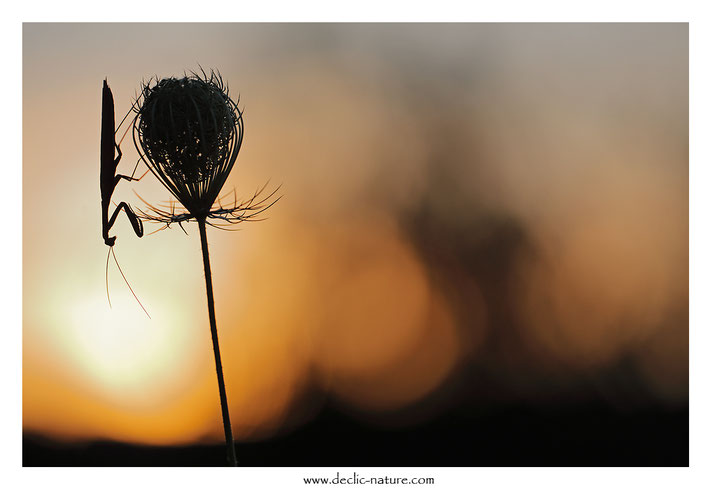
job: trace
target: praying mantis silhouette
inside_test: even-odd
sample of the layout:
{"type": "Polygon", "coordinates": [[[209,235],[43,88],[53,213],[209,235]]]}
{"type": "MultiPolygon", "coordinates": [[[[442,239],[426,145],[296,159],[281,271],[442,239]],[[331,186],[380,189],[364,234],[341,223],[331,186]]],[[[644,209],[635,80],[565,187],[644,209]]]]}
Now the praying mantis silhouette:
{"type": "Polygon", "coordinates": [[[143,235],[143,225],[127,202],[120,202],[109,218],[109,207],[113,193],[120,180],[139,181],[149,172],[138,178],[133,178],[138,165],[138,161],[131,176],[115,173],[122,156],[120,144],[124,137],[116,144],[116,134],[133,107],[119,124],[119,128],[115,128],[114,99],[106,79],[104,79],[102,93],[102,111],[101,134],[100,163],[100,178],[102,221],[102,236],[105,243],[109,248],[106,264],[106,281],[107,297],[111,306],[108,285],[108,273],[109,255],[113,256],[119,270],[130,291],[145,313],[150,316],[134,292],[123,273],[114,252],[113,248],[117,237],[108,235],[119,214],[123,209],[136,234],[140,239],[143,235]]]}

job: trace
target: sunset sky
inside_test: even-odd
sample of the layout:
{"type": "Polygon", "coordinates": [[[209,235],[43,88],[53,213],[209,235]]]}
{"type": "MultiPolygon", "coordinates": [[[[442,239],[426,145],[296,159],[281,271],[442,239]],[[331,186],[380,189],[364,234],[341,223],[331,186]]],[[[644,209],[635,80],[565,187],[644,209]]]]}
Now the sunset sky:
{"type": "MultiPolygon", "coordinates": [[[[233,427],[237,440],[259,440],[300,424],[315,415],[324,396],[367,420],[440,396],[437,390],[471,363],[491,366],[509,386],[527,378],[515,395],[524,398],[558,396],[560,388],[630,361],[654,397],[667,404],[686,404],[688,390],[688,30],[685,24],[456,24],[442,25],[294,24],[24,24],[23,37],[23,429],[63,439],[109,438],[122,441],[164,444],[221,441],[222,430],[206,307],[199,237],[195,223],[137,238],[123,214],[114,226],[116,257],[151,319],[142,312],[112,261],[109,265],[110,309],[105,286],[106,247],[101,237],[99,142],[102,79],[107,78],[115,99],[117,124],[128,110],[143,81],[204,67],[219,69],[244,111],[246,139],[225,190],[246,198],[267,182],[270,190],[281,184],[282,199],[260,223],[246,223],[233,233],[209,229],[217,318],[233,427]]],[[[113,199],[143,207],[135,193],[155,204],[171,198],[150,173],[141,182],[120,182],[113,199]]],[[[121,173],[130,174],[138,158],[129,134],[122,144],[121,173]]]]}

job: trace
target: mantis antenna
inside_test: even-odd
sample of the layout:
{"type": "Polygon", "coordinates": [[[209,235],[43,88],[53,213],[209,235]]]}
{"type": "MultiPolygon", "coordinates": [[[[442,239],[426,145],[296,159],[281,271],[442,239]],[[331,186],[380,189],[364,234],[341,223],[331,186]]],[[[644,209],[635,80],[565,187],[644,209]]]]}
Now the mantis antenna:
{"type": "Polygon", "coordinates": [[[109,248],[109,253],[107,254],[106,269],[105,278],[106,276],[106,283],[107,299],[111,308],[111,303],[110,299],[108,283],[108,273],[109,255],[113,256],[114,260],[121,275],[132,294],[135,299],[149,318],[151,319],[150,315],[142,304],[133,290],[123,272],[115,255],[114,248],[113,246],[109,248]]]}

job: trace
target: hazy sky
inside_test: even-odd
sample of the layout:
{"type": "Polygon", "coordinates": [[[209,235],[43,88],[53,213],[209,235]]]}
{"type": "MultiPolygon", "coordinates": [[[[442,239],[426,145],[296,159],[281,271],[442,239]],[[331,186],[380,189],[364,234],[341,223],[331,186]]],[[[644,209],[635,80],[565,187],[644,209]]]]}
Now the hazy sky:
{"type": "MultiPolygon", "coordinates": [[[[99,136],[102,80],[107,77],[116,101],[117,122],[125,115],[143,81],[202,67],[219,69],[245,110],[245,141],[226,189],[245,197],[267,181],[285,196],[262,223],[247,223],[236,233],[209,230],[219,330],[233,424],[237,438],[266,437],[290,420],[290,410],[303,394],[327,393],[357,412],[370,413],[404,408],[427,397],[468,362],[490,363],[510,375],[585,376],[630,357],[657,397],[673,402],[687,397],[688,159],[688,30],[685,24],[415,24],[411,25],[129,24],[24,24],[23,45],[23,415],[25,428],[57,435],[165,443],[222,437],[208,324],[197,226],[169,229],[137,240],[124,215],[115,224],[116,254],[129,281],[153,318],[146,318],[111,263],[109,280],[113,309],[107,303],[104,276],[107,249],[102,240],[99,186],[99,136]]],[[[134,192],[154,203],[171,197],[150,174],[139,183],[120,182],[114,198],[141,207],[134,192]]],[[[124,140],[121,173],[130,173],[138,157],[129,136],[124,140]]]]}

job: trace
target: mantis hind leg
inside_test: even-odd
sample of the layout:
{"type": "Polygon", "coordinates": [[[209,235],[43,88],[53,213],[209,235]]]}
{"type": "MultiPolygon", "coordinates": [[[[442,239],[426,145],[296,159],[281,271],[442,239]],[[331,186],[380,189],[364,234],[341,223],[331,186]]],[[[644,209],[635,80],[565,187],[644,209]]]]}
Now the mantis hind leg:
{"type": "Polygon", "coordinates": [[[143,236],[143,224],[136,215],[131,208],[130,205],[125,202],[118,203],[119,204],[109,220],[108,223],[107,229],[111,228],[115,222],[120,212],[123,208],[136,234],[139,238],[143,236]]]}

